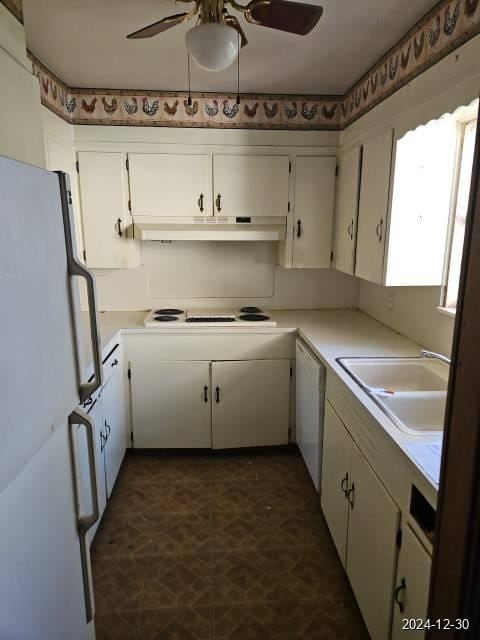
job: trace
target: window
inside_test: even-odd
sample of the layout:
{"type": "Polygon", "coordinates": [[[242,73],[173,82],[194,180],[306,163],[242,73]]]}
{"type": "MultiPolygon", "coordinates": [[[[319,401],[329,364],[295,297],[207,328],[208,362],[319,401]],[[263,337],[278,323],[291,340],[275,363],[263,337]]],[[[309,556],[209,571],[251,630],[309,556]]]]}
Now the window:
{"type": "Polygon", "coordinates": [[[460,128],[461,133],[458,174],[455,208],[451,229],[450,241],[447,252],[447,275],[443,303],[444,308],[452,312],[456,311],[458,296],[460,276],[465,230],[465,225],[469,199],[477,123],[477,119],[472,119],[461,123],[460,128]]]}

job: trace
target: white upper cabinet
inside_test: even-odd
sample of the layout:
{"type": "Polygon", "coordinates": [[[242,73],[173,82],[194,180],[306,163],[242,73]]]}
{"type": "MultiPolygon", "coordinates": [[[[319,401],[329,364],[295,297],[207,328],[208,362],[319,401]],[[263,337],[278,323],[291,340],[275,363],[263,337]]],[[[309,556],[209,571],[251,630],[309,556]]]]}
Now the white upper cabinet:
{"type": "Polygon", "coordinates": [[[360,181],[362,148],[357,146],[340,156],[338,163],[338,176],[336,188],[334,259],[336,269],[350,275],[354,275],[355,267],[355,258],[360,181]]]}
{"type": "Polygon", "coordinates": [[[157,216],[162,217],[177,216],[207,216],[212,215],[211,183],[210,156],[202,154],[132,153],[128,155],[131,205],[133,216],[157,216]]]}
{"type": "Polygon", "coordinates": [[[213,157],[214,215],[241,217],[274,216],[284,216],[288,215],[289,199],[289,157],[277,155],[228,155],[218,154],[213,157]]]}
{"type": "Polygon", "coordinates": [[[380,284],[383,284],[385,242],[390,188],[390,181],[393,135],[393,130],[389,130],[365,143],[363,147],[362,170],[360,193],[358,223],[355,276],[380,284]]]}
{"type": "Polygon", "coordinates": [[[295,170],[295,205],[293,248],[293,258],[292,262],[294,268],[329,268],[331,260],[333,215],[335,186],[336,157],[305,157],[296,157],[295,170]]]}
{"type": "Polygon", "coordinates": [[[128,211],[128,184],[125,154],[118,152],[78,152],[79,179],[84,241],[87,266],[95,268],[124,268],[138,265],[138,255],[132,243],[132,234],[131,218],[128,211]]]}

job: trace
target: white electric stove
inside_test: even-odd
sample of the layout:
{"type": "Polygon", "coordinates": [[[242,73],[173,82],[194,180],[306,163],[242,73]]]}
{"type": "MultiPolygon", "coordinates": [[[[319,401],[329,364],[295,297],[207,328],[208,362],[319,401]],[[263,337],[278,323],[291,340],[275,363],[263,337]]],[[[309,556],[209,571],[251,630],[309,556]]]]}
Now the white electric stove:
{"type": "Polygon", "coordinates": [[[246,306],[236,310],[189,309],[185,310],[177,308],[165,308],[152,310],[147,316],[144,321],[146,327],[172,326],[193,327],[235,327],[260,326],[269,327],[273,327],[277,326],[277,322],[273,320],[269,311],[255,306],[246,306]]]}

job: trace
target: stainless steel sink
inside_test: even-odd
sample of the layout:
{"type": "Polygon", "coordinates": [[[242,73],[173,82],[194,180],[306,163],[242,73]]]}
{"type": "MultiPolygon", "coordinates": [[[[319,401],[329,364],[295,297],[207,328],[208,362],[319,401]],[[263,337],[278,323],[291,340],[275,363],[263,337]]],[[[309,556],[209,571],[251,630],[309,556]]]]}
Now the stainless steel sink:
{"type": "Polygon", "coordinates": [[[399,358],[395,357],[382,358],[376,357],[366,358],[338,358],[338,362],[400,430],[413,435],[441,433],[443,429],[449,372],[449,366],[445,361],[428,357],[399,358]]]}

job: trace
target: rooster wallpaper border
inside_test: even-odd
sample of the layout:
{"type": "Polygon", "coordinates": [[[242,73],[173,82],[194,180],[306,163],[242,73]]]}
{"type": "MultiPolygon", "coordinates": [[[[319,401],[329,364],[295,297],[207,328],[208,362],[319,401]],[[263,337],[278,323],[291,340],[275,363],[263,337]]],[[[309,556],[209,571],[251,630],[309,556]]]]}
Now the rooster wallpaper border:
{"type": "Polygon", "coordinates": [[[104,125],[264,129],[309,130],[342,130],[457,48],[480,33],[480,0],[442,0],[395,45],[343,96],[274,95],[266,94],[242,94],[238,105],[234,94],[192,93],[190,104],[186,92],[106,90],[69,88],[30,52],[34,73],[39,79],[42,104],[71,124],[104,125]]]}

